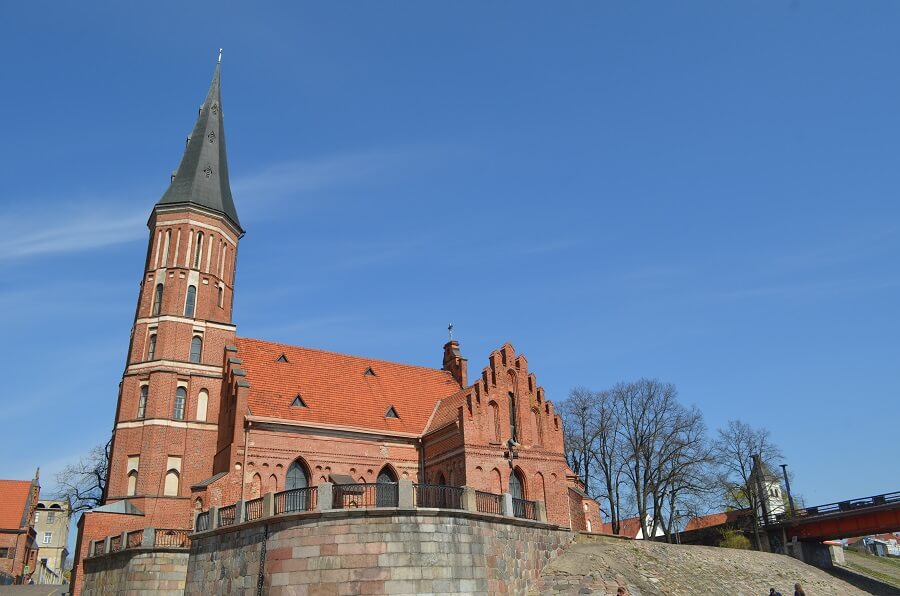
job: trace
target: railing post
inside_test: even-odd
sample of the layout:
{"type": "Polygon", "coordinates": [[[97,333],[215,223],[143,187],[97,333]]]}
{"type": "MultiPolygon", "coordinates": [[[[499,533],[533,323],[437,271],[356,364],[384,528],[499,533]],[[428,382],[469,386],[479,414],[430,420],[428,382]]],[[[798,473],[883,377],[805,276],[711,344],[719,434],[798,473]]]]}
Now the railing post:
{"type": "Polygon", "coordinates": [[[263,495],[261,517],[265,518],[267,517],[271,517],[275,515],[275,493],[271,492],[268,492],[263,495]]]}
{"type": "Polygon", "coordinates": [[[505,516],[511,517],[515,517],[514,509],[513,505],[512,496],[510,493],[501,493],[501,514],[505,516]]]}
{"type": "Polygon", "coordinates": [[[245,521],[245,509],[246,509],[244,500],[240,500],[235,503],[235,510],[234,525],[246,522],[245,521]]]}
{"type": "Polygon", "coordinates": [[[399,480],[398,485],[398,507],[402,509],[411,509],[415,507],[414,503],[413,482],[410,480],[399,480]]]}
{"type": "Polygon", "coordinates": [[[463,487],[463,492],[461,498],[462,509],[466,511],[477,512],[477,502],[475,489],[470,487],[463,487]]]}
{"type": "Polygon", "coordinates": [[[546,503],[538,499],[535,503],[535,520],[541,522],[548,522],[546,503]]]}
{"type": "Polygon", "coordinates": [[[219,527],[219,514],[218,516],[219,507],[215,506],[211,506],[209,509],[209,529],[214,529],[219,527]]]}
{"type": "Polygon", "coordinates": [[[333,509],[333,484],[329,482],[325,482],[317,486],[316,511],[324,511],[333,509]]]}
{"type": "Polygon", "coordinates": [[[149,527],[143,530],[141,545],[142,548],[153,548],[155,545],[155,528],[149,527]]]}

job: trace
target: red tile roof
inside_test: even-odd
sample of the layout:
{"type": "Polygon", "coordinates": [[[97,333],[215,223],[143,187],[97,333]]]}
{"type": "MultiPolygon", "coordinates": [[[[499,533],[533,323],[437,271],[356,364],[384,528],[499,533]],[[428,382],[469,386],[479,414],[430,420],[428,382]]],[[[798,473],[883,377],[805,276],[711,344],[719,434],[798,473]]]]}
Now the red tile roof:
{"type": "Polygon", "coordinates": [[[26,508],[29,502],[32,481],[8,480],[0,480],[0,529],[18,529],[22,527],[23,518],[26,512],[26,508]]]}
{"type": "Polygon", "coordinates": [[[246,338],[236,338],[237,354],[250,385],[248,405],[253,415],[285,420],[399,433],[422,434],[439,400],[459,392],[461,388],[447,371],[246,338]],[[290,407],[298,393],[307,407],[290,407]],[[395,408],[399,418],[384,418],[390,405],[395,408]],[[276,362],[283,353],[288,362],[276,362]],[[365,375],[367,368],[373,369],[374,375],[365,375]]]}
{"type": "Polygon", "coordinates": [[[732,510],[732,511],[716,513],[705,516],[691,518],[685,526],[684,531],[689,531],[703,529],[722,525],[733,522],[739,518],[749,513],[749,510],[732,510]]]}
{"type": "MultiPolygon", "coordinates": [[[[633,538],[641,532],[640,517],[632,517],[619,520],[619,535],[633,538]]],[[[611,522],[602,524],[601,532],[609,534],[613,534],[613,530],[611,522]]]]}
{"type": "Polygon", "coordinates": [[[453,395],[441,400],[433,417],[426,430],[428,432],[439,429],[449,424],[458,420],[459,408],[466,404],[466,393],[467,389],[462,389],[453,395]]]}

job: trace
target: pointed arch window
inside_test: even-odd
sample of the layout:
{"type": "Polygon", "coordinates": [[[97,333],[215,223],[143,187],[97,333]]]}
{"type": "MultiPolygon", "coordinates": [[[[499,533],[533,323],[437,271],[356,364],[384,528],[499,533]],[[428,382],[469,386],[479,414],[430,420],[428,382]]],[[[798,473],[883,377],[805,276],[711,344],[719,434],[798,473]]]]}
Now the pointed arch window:
{"type": "Polygon", "coordinates": [[[190,363],[201,363],[202,345],[202,339],[200,335],[195,335],[192,339],[190,353],[190,363]]]}
{"type": "Polygon", "coordinates": [[[535,444],[539,446],[543,446],[543,431],[542,422],[539,410],[535,407],[532,411],[535,429],[535,444]]]}
{"type": "Polygon", "coordinates": [[[168,265],[170,252],[171,230],[167,230],[165,234],[165,238],[164,245],[162,266],[167,267],[168,265]]]}
{"type": "Polygon", "coordinates": [[[128,473],[127,480],[127,496],[134,496],[136,493],[137,482],[138,478],[138,474],[137,470],[133,470],[128,473]]]}
{"type": "Polygon", "coordinates": [[[142,385],[140,388],[140,392],[138,408],[137,417],[139,419],[144,419],[146,415],[146,408],[148,396],[149,389],[148,385],[142,385]]]}
{"type": "Polygon", "coordinates": [[[289,466],[286,477],[285,490],[300,489],[309,487],[309,477],[304,465],[298,460],[296,460],[289,466]]]}
{"type": "Polygon", "coordinates": [[[186,300],[185,304],[184,315],[186,317],[194,317],[195,312],[196,298],[196,294],[197,288],[193,285],[189,285],[187,291],[186,300]]]}
{"type": "Polygon", "coordinates": [[[158,283],[155,288],[154,298],[152,308],[152,316],[159,316],[161,309],[161,304],[163,296],[164,286],[162,283],[158,283]]]}
{"type": "Polygon", "coordinates": [[[500,443],[500,420],[499,407],[497,403],[493,401],[489,403],[491,420],[490,421],[493,437],[492,441],[496,443],[500,443]]]}
{"type": "Polygon", "coordinates": [[[197,408],[196,421],[206,421],[207,417],[208,401],[209,394],[206,388],[201,389],[198,395],[197,408]]]}
{"type": "Polygon", "coordinates": [[[164,496],[178,496],[180,485],[180,476],[178,471],[174,469],[171,469],[166,473],[164,485],[164,496]]]}
{"type": "Polygon", "coordinates": [[[202,255],[203,242],[204,236],[203,232],[198,232],[196,238],[195,257],[194,255],[193,269],[199,269],[202,255]]]}
{"type": "Polygon", "coordinates": [[[513,441],[518,441],[516,414],[516,397],[513,392],[509,392],[509,422],[510,436],[513,441]]]}
{"type": "Polygon", "coordinates": [[[147,361],[154,360],[155,356],[156,345],[157,339],[157,335],[158,334],[154,333],[149,336],[148,342],[147,357],[147,361]]]}
{"type": "Polygon", "coordinates": [[[219,309],[224,307],[224,291],[223,287],[219,284],[217,292],[217,299],[219,309]]]}
{"type": "Polygon", "coordinates": [[[173,414],[173,418],[176,420],[184,420],[185,405],[187,393],[186,389],[183,387],[178,387],[176,391],[173,414]]]}

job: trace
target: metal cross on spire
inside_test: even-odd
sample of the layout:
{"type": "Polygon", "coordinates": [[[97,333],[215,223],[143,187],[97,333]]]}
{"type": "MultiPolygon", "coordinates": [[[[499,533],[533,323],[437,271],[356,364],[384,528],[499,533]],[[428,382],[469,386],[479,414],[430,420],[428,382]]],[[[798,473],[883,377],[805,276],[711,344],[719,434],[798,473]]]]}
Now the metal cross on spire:
{"type": "Polygon", "coordinates": [[[449,339],[451,342],[453,338],[453,326],[452,322],[450,322],[447,327],[449,339]]]}

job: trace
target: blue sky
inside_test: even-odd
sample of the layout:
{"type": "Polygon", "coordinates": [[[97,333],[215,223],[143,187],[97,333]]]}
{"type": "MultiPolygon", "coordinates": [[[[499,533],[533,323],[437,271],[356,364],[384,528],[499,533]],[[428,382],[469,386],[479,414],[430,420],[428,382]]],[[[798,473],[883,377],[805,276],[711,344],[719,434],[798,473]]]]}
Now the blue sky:
{"type": "Polygon", "coordinates": [[[525,355],[551,399],[562,401],[573,386],[603,387],[647,375],[677,384],[683,402],[698,404],[712,429],[735,417],[772,430],[794,474],[792,487],[813,504],[898,490],[900,445],[895,438],[900,411],[898,139],[900,135],[900,3],[800,1],[791,2],[575,2],[563,3],[495,2],[265,3],[251,8],[233,3],[4,3],[0,10],[3,91],[0,95],[0,358],[6,370],[0,413],[7,446],[0,477],[28,478],[39,465],[47,491],[55,471],[109,437],[146,246],[148,214],[165,189],[207,89],[218,47],[223,47],[223,100],[233,192],[247,234],[240,245],[235,311],[238,334],[437,367],[451,319],[474,376],[491,350],[510,340],[525,355]]]}

